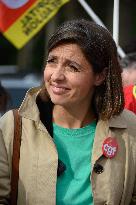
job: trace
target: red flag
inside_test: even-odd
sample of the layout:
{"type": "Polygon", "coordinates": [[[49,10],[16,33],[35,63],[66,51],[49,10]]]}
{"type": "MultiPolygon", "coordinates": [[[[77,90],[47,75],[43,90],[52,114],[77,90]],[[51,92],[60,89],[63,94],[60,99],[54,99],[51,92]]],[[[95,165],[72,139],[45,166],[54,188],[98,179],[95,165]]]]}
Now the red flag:
{"type": "Polygon", "coordinates": [[[0,0],[0,30],[6,38],[18,48],[22,48],[41,28],[57,13],[61,6],[68,2],[70,0],[49,0],[51,1],[45,0],[0,0]]]}

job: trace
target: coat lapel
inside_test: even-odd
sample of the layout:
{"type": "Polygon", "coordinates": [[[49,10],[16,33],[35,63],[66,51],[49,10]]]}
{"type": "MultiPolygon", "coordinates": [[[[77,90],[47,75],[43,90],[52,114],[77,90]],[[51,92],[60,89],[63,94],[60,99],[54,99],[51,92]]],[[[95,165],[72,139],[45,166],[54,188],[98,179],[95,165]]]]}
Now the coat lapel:
{"type": "Polygon", "coordinates": [[[107,121],[99,120],[97,124],[96,129],[94,141],[92,155],[92,167],[93,167],[96,161],[100,159],[103,154],[102,150],[102,146],[105,139],[109,137],[116,137],[114,136],[113,135],[113,134],[111,130],[113,128],[117,128],[122,129],[127,128],[126,122],[125,121],[121,114],[120,116],[113,118],[108,121],[107,119],[107,121]]]}
{"type": "Polygon", "coordinates": [[[103,120],[98,121],[96,128],[96,130],[93,147],[92,158],[92,173],[90,178],[91,182],[94,200],[94,204],[119,204],[120,199],[123,191],[123,185],[125,178],[124,169],[125,171],[125,165],[128,157],[128,153],[126,153],[126,147],[129,147],[128,143],[126,129],[124,129],[128,126],[126,124],[123,116],[121,116],[108,121],[101,121],[103,120]],[[116,138],[119,148],[115,157],[111,158],[111,159],[104,156],[103,154],[102,147],[104,140],[109,137],[116,138]],[[97,172],[95,168],[99,166],[96,165],[98,165],[102,167],[102,172],[97,172]]]}
{"type": "Polygon", "coordinates": [[[93,167],[96,161],[103,155],[102,150],[102,145],[104,140],[108,137],[109,131],[108,122],[106,121],[99,120],[101,121],[98,121],[96,129],[94,141],[92,155],[92,167],[93,167]]]}

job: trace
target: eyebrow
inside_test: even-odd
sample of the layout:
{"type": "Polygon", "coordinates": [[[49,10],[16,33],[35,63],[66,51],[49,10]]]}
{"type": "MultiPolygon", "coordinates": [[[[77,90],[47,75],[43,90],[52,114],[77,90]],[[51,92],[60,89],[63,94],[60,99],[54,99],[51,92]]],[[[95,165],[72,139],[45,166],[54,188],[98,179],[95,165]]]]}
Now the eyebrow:
{"type": "MultiPolygon", "coordinates": [[[[76,65],[81,69],[83,68],[80,64],[73,60],[71,60],[66,58],[66,62],[68,63],[72,63],[76,65]]],[[[51,54],[49,54],[47,60],[49,58],[53,58],[57,59],[58,57],[58,56],[51,54]]]]}
{"type": "Polygon", "coordinates": [[[80,69],[84,68],[79,64],[76,62],[72,60],[67,59],[67,62],[70,63],[77,65],[80,69]]]}

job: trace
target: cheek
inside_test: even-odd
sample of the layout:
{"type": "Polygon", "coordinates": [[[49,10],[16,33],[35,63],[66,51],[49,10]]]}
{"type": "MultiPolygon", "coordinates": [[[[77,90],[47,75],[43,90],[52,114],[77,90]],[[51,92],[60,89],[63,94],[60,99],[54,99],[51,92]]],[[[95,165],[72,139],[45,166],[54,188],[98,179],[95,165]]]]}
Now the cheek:
{"type": "Polygon", "coordinates": [[[45,82],[49,81],[51,74],[48,69],[45,68],[44,73],[44,80],[45,82]]]}
{"type": "Polygon", "coordinates": [[[75,79],[77,80],[74,81],[70,81],[74,83],[73,84],[79,91],[85,93],[83,92],[88,92],[88,89],[89,91],[92,86],[93,88],[93,83],[91,78],[86,77],[84,78],[79,78],[81,77],[75,79]]]}
{"type": "Polygon", "coordinates": [[[81,91],[85,96],[87,93],[87,96],[90,92],[91,96],[94,91],[95,87],[95,83],[94,79],[89,77],[88,79],[88,77],[86,78],[82,81],[82,85],[80,85],[81,91]]]}

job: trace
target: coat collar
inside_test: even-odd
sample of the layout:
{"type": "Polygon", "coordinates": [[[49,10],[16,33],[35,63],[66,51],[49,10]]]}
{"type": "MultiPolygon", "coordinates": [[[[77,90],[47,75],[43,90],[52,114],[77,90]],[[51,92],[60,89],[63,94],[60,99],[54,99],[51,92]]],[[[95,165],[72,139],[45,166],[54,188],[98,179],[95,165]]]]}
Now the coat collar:
{"type": "MultiPolygon", "coordinates": [[[[24,117],[35,121],[39,121],[40,117],[39,119],[39,111],[38,107],[36,103],[36,99],[39,94],[40,93],[42,88],[40,87],[35,87],[37,88],[32,88],[27,92],[25,97],[19,109],[19,111],[20,115],[24,117]]],[[[97,122],[103,123],[108,125],[108,127],[115,128],[127,128],[127,125],[125,120],[124,119],[124,112],[120,114],[120,115],[110,119],[109,121],[104,121],[100,120],[97,122]]]]}
{"type": "Polygon", "coordinates": [[[36,88],[32,88],[28,90],[22,103],[19,109],[19,112],[20,116],[24,117],[28,119],[30,119],[34,121],[37,121],[37,123],[40,119],[39,115],[39,111],[38,107],[36,103],[36,99],[41,90],[41,87],[34,87],[36,88]]]}
{"type": "Polygon", "coordinates": [[[109,127],[114,128],[127,128],[127,124],[124,117],[124,112],[120,114],[120,115],[110,119],[109,122],[109,127]]]}
{"type": "Polygon", "coordinates": [[[35,122],[36,127],[42,131],[47,132],[53,137],[53,133],[52,126],[51,121],[52,123],[52,104],[50,100],[49,99],[48,95],[46,95],[46,90],[41,87],[37,87],[29,89],[19,109],[19,112],[20,116],[25,117],[23,118],[29,119],[35,122]]]}

